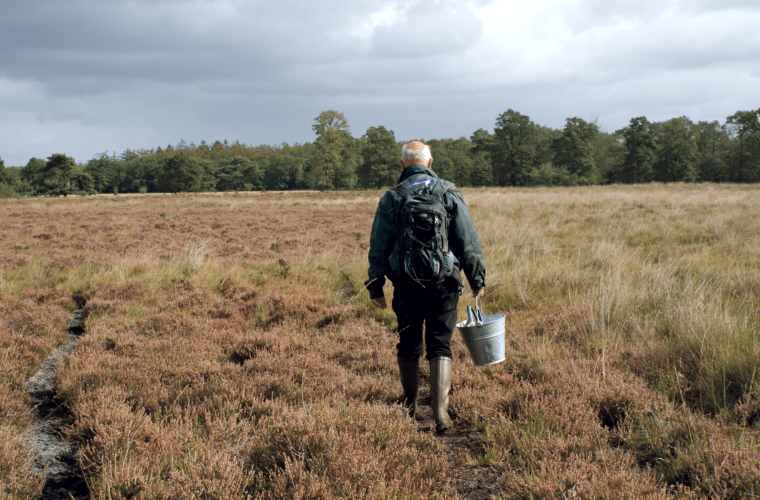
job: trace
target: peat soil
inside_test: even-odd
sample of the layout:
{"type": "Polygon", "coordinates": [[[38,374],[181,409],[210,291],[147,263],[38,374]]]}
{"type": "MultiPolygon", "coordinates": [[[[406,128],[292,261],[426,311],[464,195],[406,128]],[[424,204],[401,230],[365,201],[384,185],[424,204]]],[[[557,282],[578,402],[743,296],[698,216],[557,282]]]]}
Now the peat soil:
{"type": "Polygon", "coordinates": [[[463,500],[488,500],[496,496],[500,477],[499,472],[491,468],[477,465],[467,465],[467,458],[472,458],[482,454],[482,450],[477,446],[478,440],[474,433],[462,428],[457,423],[456,414],[449,410],[455,427],[443,433],[436,432],[430,398],[429,389],[424,383],[420,385],[418,401],[418,427],[421,432],[432,433],[443,447],[452,464],[455,475],[453,483],[456,490],[463,500]]]}
{"type": "Polygon", "coordinates": [[[62,404],[57,396],[55,384],[57,368],[74,349],[83,331],[81,315],[83,310],[78,308],[69,322],[68,335],[64,344],[52,351],[36,374],[29,379],[26,385],[26,389],[31,401],[31,411],[35,421],[26,435],[25,439],[34,457],[31,469],[45,478],[41,498],[54,500],[65,499],[89,499],[89,491],[79,464],[79,452],[76,446],[66,444],[61,435],[62,428],[71,422],[72,416],[68,409],[62,404]]]}

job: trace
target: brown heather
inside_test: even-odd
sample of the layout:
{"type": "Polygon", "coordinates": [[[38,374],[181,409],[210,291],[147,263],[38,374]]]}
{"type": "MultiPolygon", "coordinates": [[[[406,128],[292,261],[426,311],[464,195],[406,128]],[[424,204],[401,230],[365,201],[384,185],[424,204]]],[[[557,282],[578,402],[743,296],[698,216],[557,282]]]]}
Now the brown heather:
{"type": "MultiPolygon", "coordinates": [[[[66,338],[66,322],[71,316],[73,305],[67,292],[53,288],[38,289],[34,285],[17,295],[0,290],[0,498],[25,498],[37,496],[41,491],[40,479],[29,472],[30,459],[22,438],[23,432],[31,422],[25,398],[25,382],[34,374],[53,348],[66,338]]],[[[0,269],[1,278],[6,269],[0,269]]]]}
{"type": "Polygon", "coordinates": [[[23,386],[50,350],[64,339],[66,322],[77,304],[85,304],[86,332],[58,377],[59,397],[75,415],[66,436],[82,448],[82,463],[93,498],[560,498],[756,498],[760,493],[758,331],[760,288],[760,190],[755,186],[650,186],[464,190],[482,241],[489,271],[485,310],[507,314],[507,359],[497,366],[474,368],[456,335],[452,409],[457,429],[453,436],[439,437],[407,418],[399,407],[393,314],[373,310],[363,289],[370,224],[380,192],[246,194],[10,200],[0,205],[0,435],[0,491],[3,498],[30,498],[40,493],[40,478],[31,476],[21,437],[31,422],[23,386]]]}

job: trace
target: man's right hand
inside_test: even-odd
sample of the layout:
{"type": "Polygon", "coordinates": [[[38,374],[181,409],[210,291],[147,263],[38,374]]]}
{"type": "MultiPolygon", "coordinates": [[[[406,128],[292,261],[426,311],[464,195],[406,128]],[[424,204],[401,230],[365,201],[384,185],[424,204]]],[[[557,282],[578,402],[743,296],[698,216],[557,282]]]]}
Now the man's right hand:
{"type": "Polygon", "coordinates": [[[472,297],[475,298],[479,298],[477,299],[483,298],[485,290],[486,289],[482,288],[478,290],[472,290],[472,297]]]}
{"type": "Polygon", "coordinates": [[[377,298],[373,299],[370,299],[373,305],[382,310],[385,310],[387,307],[386,301],[384,296],[382,297],[377,298]]]}

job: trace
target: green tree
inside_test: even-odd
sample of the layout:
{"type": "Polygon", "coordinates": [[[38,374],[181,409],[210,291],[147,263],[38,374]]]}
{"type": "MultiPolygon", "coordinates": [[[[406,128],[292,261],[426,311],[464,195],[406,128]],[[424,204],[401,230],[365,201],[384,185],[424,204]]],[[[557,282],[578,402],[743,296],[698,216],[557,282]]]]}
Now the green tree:
{"type": "Polygon", "coordinates": [[[219,179],[221,165],[229,160],[196,159],[191,156],[191,159],[195,160],[199,166],[202,172],[200,186],[193,191],[213,192],[217,190],[217,186],[219,179]]]}
{"type": "Polygon", "coordinates": [[[489,132],[482,128],[480,128],[473,133],[470,137],[470,141],[472,144],[472,154],[483,154],[486,160],[490,162],[490,158],[489,156],[492,150],[494,137],[489,132]]]}
{"type": "Polygon", "coordinates": [[[481,152],[471,152],[472,157],[471,180],[471,186],[493,186],[493,173],[491,165],[488,161],[486,155],[481,152]]]}
{"type": "Polygon", "coordinates": [[[594,155],[594,159],[600,182],[609,183],[617,165],[621,164],[624,160],[625,156],[625,150],[624,145],[620,142],[617,134],[613,133],[604,133],[600,132],[598,135],[596,149],[594,155]]]}
{"type": "Polygon", "coordinates": [[[525,115],[510,109],[498,116],[492,139],[490,155],[493,171],[493,177],[497,185],[525,185],[528,179],[529,172],[534,163],[536,152],[536,125],[525,115]]]}
{"type": "Polygon", "coordinates": [[[127,162],[124,169],[124,177],[123,190],[131,192],[137,192],[142,191],[155,192],[159,190],[157,185],[158,179],[165,167],[170,156],[150,154],[127,162]]]}
{"type": "Polygon", "coordinates": [[[353,138],[350,134],[347,121],[343,114],[332,110],[322,112],[315,120],[315,124],[311,126],[317,135],[314,151],[311,158],[310,184],[314,189],[347,188],[353,187],[357,181],[353,163],[356,155],[356,148],[353,138]]]}
{"type": "Polygon", "coordinates": [[[294,189],[300,189],[304,187],[304,175],[303,164],[299,157],[298,151],[286,145],[283,149],[278,150],[268,156],[264,169],[264,188],[273,190],[294,189]]]}
{"type": "Polygon", "coordinates": [[[284,142],[280,148],[276,149],[268,156],[264,165],[264,185],[266,189],[274,190],[293,189],[301,189],[306,187],[306,178],[308,171],[308,167],[314,147],[312,143],[301,144],[297,143],[291,146],[284,142]]]}
{"type": "Polygon", "coordinates": [[[248,158],[242,157],[235,157],[226,161],[220,162],[217,171],[217,180],[216,189],[223,191],[236,191],[256,189],[262,189],[262,184],[263,176],[258,164],[248,158]]]}
{"type": "Polygon", "coordinates": [[[30,187],[26,182],[21,179],[21,168],[15,167],[5,167],[1,158],[0,160],[0,173],[3,177],[4,181],[0,183],[0,198],[5,197],[15,197],[30,191],[30,187]]]}
{"type": "Polygon", "coordinates": [[[433,139],[426,141],[426,143],[430,149],[433,160],[431,168],[440,178],[453,181],[454,163],[450,157],[447,145],[450,139],[446,139],[440,140],[433,139]]]}
{"type": "Polygon", "coordinates": [[[264,171],[262,167],[263,160],[255,160],[248,158],[244,159],[247,163],[242,169],[244,185],[249,187],[247,188],[251,190],[264,190],[264,171]]]}
{"type": "Polygon", "coordinates": [[[25,184],[24,195],[35,195],[41,192],[44,172],[46,164],[45,160],[32,157],[22,169],[21,176],[22,180],[25,184]]]}
{"type": "Polygon", "coordinates": [[[472,184],[476,186],[489,186],[493,185],[493,169],[491,163],[490,153],[493,141],[493,136],[481,128],[474,132],[470,139],[471,146],[470,155],[473,161],[472,174],[472,184]]]}
{"type": "Polygon", "coordinates": [[[295,156],[288,150],[282,149],[275,152],[268,157],[266,163],[264,173],[264,187],[269,190],[284,190],[291,187],[291,179],[294,172],[298,167],[298,162],[295,156]]]}
{"type": "Polygon", "coordinates": [[[167,160],[165,167],[158,180],[159,187],[162,191],[174,193],[199,190],[201,182],[204,173],[203,169],[194,159],[190,157],[187,151],[181,151],[176,153],[167,160]]]}
{"type": "Polygon", "coordinates": [[[566,168],[559,168],[551,162],[545,162],[531,169],[529,176],[529,186],[557,186],[578,185],[578,178],[569,174],[566,168]]]}
{"type": "Polygon", "coordinates": [[[400,154],[400,149],[397,145],[393,131],[387,130],[383,125],[377,127],[369,127],[362,139],[361,155],[362,162],[358,170],[359,186],[364,187],[374,186],[379,189],[383,186],[390,186],[396,183],[400,170],[399,162],[400,154]]]}
{"type": "Polygon", "coordinates": [[[699,158],[698,165],[699,177],[701,181],[720,182],[726,182],[730,180],[730,173],[724,157],[729,147],[729,140],[728,135],[724,127],[722,127],[718,121],[706,122],[708,121],[699,121],[695,128],[696,140],[699,158]]]}
{"type": "Polygon", "coordinates": [[[69,194],[88,195],[95,193],[97,193],[93,186],[93,180],[83,169],[78,166],[70,179],[69,188],[69,194]]]}
{"type": "Polygon", "coordinates": [[[551,144],[554,152],[554,163],[556,167],[566,170],[571,179],[580,184],[591,184],[600,182],[599,174],[596,168],[595,157],[598,135],[598,129],[596,125],[576,117],[567,119],[562,135],[551,144]]]}
{"type": "Polygon", "coordinates": [[[84,168],[84,171],[90,175],[93,180],[93,188],[100,193],[106,192],[112,185],[110,181],[111,175],[111,159],[106,151],[98,154],[87,163],[84,168]]]}
{"type": "Polygon", "coordinates": [[[547,163],[553,163],[555,154],[554,152],[553,145],[562,135],[564,131],[536,125],[536,134],[534,139],[535,157],[534,155],[533,166],[534,168],[547,163]]]}
{"type": "Polygon", "coordinates": [[[654,164],[654,180],[664,182],[676,182],[680,181],[691,182],[696,182],[698,178],[698,148],[694,133],[694,124],[687,117],[679,117],[664,122],[661,127],[657,159],[654,164]]]}
{"type": "Polygon", "coordinates": [[[731,142],[728,158],[731,182],[756,182],[760,176],[758,171],[760,170],[760,122],[759,118],[760,110],[756,111],[739,111],[727,118],[725,125],[731,142]]]}
{"type": "Polygon", "coordinates": [[[9,175],[7,174],[3,159],[0,157],[0,198],[7,198],[15,196],[16,194],[11,185],[9,181],[9,175]]]}
{"type": "MultiPolygon", "coordinates": [[[[473,146],[469,140],[461,136],[458,140],[446,140],[445,145],[448,157],[450,159],[452,166],[447,179],[462,187],[480,185],[474,178],[475,161],[471,153],[473,146]]],[[[482,171],[477,175],[482,178],[482,171]]]]}
{"type": "Polygon", "coordinates": [[[630,119],[628,127],[616,131],[625,148],[625,156],[623,161],[615,170],[611,177],[612,181],[624,183],[648,183],[654,179],[654,171],[653,166],[656,159],[656,134],[655,127],[644,116],[630,119]]]}
{"type": "Polygon", "coordinates": [[[92,190],[92,178],[78,167],[74,159],[66,156],[65,154],[54,154],[48,158],[42,171],[38,173],[38,177],[39,183],[37,187],[37,194],[49,195],[56,196],[72,194],[89,194],[92,190]]]}

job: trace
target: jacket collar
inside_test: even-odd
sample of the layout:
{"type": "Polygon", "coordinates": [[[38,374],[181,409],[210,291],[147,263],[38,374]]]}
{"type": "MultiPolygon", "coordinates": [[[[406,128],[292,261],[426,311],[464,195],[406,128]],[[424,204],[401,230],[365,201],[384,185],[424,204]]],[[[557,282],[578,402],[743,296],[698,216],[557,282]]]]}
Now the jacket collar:
{"type": "Polygon", "coordinates": [[[416,164],[408,166],[404,169],[399,179],[399,182],[402,182],[406,179],[414,175],[423,174],[437,179],[437,176],[432,170],[421,164],[416,164]]]}

